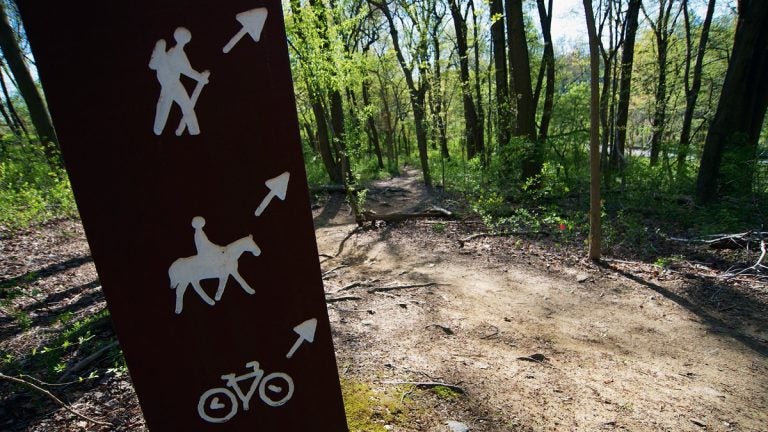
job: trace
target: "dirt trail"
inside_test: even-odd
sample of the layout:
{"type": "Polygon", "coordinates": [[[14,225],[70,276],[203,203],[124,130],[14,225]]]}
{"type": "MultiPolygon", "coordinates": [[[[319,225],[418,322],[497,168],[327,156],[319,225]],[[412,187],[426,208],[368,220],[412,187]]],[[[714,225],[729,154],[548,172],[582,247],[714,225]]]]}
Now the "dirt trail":
{"type": "MultiPolygon", "coordinates": [[[[328,298],[351,297],[356,299],[328,303],[341,372],[382,388],[390,381],[440,381],[461,386],[467,393],[460,398],[430,400],[411,425],[389,425],[395,431],[448,431],[447,420],[462,421],[474,431],[551,430],[768,431],[768,368],[765,327],[733,328],[714,313],[698,308],[662,281],[647,281],[616,269],[599,269],[575,262],[551,272],[537,263],[536,251],[515,238],[479,239],[461,247],[457,239],[467,234],[461,222],[418,221],[353,234],[345,243],[341,255],[324,261],[328,298]],[[437,285],[372,293],[371,288],[426,283],[437,285]],[[498,249],[511,251],[500,256],[498,249]]],[[[333,215],[326,206],[322,219],[315,218],[320,255],[335,256],[342,240],[355,228],[347,209],[342,204],[333,215]]],[[[428,197],[412,171],[407,176],[376,184],[372,197],[380,197],[388,188],[400,191],[382,208],[383,199],[372,202],[380,212],[400,210],[403,204],[429,205],[428,197]]]]}
{"type": "MultiPolygon", "coordinates": [[[[313,210],[340,373],[348,389],[363,382],[374,394],[363,393],[362,406],[376,405],[379,409],[354,431],[448,432],[448,421],[462,422],[474,432],[529,431],[768,431],[768,297],[765,285],[725,284],[709,278],[664,271],[650,264],[614,262],[598,268],[555,239],[516,237],[477,238],[463,243],[459,241],[483,226],[470,220],[419,220],[358,231],[342,195],[336,194],[313,210]],[[461,387],[465,395],[416,390],[392,382],[443,382],[461,387]],[[394,394],[401,403],[387,404],[378,396],[394,394]]],[[[25,294],[12,301],[20,317],[0,314],[0,362],[36,376],[44,376],[49,365],[29,354],[53,346],[69,323],[86,322],[104,308],[103,296],[80,224],[76,221],[59,221],[0,239],[0,278],[5,286],[23,286],[25,294]]],[[[114,367],[120,353],[115,349],[100,359],[95,379],[51,389],[76,409],[114,424],[102,431],[145,431],[139,406],[127,375],[114,367]]],[[[5,382],[0,388],[0,431],[64,431],[97,430],[36,394],[17,391],[5,382]]],[[[456,202],[423,190],[417,170],[406,170],[403,176],[376,183],[367,194],[367,207],[381,213],[424,210],[435,204],[455,211],[456,202]]],[[[99,342],[114,338],[108,320],[94,320],[88,328],[99,342]]],[[[67,367],[83,357],[80,348],[70,347],[60,360],[67,367]]]]}

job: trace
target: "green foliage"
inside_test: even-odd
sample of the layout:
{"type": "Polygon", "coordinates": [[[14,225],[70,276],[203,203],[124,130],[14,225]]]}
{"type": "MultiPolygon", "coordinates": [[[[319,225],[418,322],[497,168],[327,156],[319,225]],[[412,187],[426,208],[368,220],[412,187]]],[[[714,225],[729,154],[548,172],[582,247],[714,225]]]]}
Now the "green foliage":
{"type": "Polygon", "coordinates": [[[77,210],[66,173],[48,165],[42,147],[37,144],[11,137],[6,137],[0,143],[0,228],[15,229],[27,227],[33,224],[42,223],[55,218],[77,216],[77,210]]]}
{"type": "Polygon", "coordinates": [[[459,398],[462,394],[451,388],[444,386],[439,385],[432,388],[431,391],[439,397],[443,399],[449,400],[453,400],[459,398]]]}
{"type": "Polygon", "coordinates": [[[28,297],[38,302],[41,300],[37,298],[39,293],[39,289],[32,287],[31,283],[37,279],[37,273],[31,271],[19,280],[13,279],[4,283],[0,283],[0,308],[12,317],[18,326],[23,330],[30,328],[32,323],[29,313],[25,310],[15,306],[13,301],[21,296],[28,297]]]}
{"type": "Polygon", "coordinates": [[[304,159],[308,185],[320,185],[329,183],[329,177],[322,160],[320,156],[311,149],[307,149],[305,145],[304,154],[304,159]]]}
{"type": "Polygon", "coordinates": [[[85,356],[101,348],[109,342],[96,337],[94,332],[101,323],[109,317],[106,309],[98,313],[76,321],[72,321],[72,315],[66,313],[59,317],[59,321],[63,324],[63,329],[54,340],[41,348],[33,350],[30,357],[33,366],[45,369],[50,377],[56,377],[66,370],[66,356],[76,349],[81,356],[85,356]]]}

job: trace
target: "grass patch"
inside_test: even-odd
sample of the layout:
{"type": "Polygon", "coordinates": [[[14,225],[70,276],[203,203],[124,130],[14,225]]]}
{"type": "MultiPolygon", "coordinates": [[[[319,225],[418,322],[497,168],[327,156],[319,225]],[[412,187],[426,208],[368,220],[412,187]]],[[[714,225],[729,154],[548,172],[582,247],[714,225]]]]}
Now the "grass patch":
{"type": "Polygon", "coordinates": [[[453,400],[459,398],[462,394],[457,391],[445,386],[437,385],[430,390],[441,399],[449,400],[453,400]]]}
{"type": "Polygon", "coordinates": [[[351,432],[387,432],[385,425],[402,424],[407,417],[408,410],[402,398],[403,390],[399,388],[394,388],[383,391],[374,390],[367,384],[342,378],[341,383],[346,415],[349,428],[351,432]]]}

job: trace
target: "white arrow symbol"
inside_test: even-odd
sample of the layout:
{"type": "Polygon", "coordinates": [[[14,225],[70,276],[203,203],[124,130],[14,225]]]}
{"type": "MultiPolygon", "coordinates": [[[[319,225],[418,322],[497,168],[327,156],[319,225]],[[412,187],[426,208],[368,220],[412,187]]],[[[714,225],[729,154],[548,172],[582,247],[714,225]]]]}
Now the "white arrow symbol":
{"type": "Polygon", "coordinates": [[[245,34],[249,34],[255,42],[258,42],[267,17],[268,12],[266,8],[257,8],[248,11],[242,12],[236,15],[236,19],[242,26],[242,27],[223,48],[223,53],[228,53],[239,41],[245,34]]]}
{"type": "Polygon", "coordinates": [[[281,200],[285,200],[290,174],[289,172],[285,172],[280,175],[265,182],[266,186],[270,189],[270,191],[255,211],[255,216],[260,216],[274,197],[278,198],[281,200]]]}
{"type": "Polygon", "coordinates": [[[286,356],[289,360],[304,341],[313,342],[317,325],[317,319],[313,318],[302,323],[292,329],[299,335],[299,337],[290,350],[286,356]]]}

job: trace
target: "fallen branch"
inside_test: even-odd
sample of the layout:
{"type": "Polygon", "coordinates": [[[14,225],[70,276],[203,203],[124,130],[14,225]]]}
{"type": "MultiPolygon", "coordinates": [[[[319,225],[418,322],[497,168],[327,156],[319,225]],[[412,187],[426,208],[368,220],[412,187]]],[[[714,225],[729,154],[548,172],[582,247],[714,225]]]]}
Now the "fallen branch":
{"type": "Polygon", "coordinates": [[[551,234],[549,232],[538,230],[540,231],[508,231],[497,233],[476,233],[459,240],[460,248],[464,246],[467,242],[474,240],[478,238],[495,237],[505,237],[517,235],[543,235],[547,236],[551,234]]]}
{"type": "Polygon", "coordinates": [[[426,287],[431,286],[435,286],[438,284],[434,282],[419,284],[403,285],[399,286],[379,287],[373,288],[368,290],[368,293],[384,292],[403,289],[414,288],[426,287]]]}
{"type": "Polygon", "coordinates": [[[28,381],[15,377],[6,375],[0,372],[0,379],[19,384],[30,388],[46,396],[64,409],[82,419],[101,426],[107,426],[109,427],[114,426],[110,423],[96,420],[78,412],[65,403],[48,391],[28,381]]]}
{"type": "Polygon", "coordinates": [[[325,185],[320,185],[309,187],[312,194],[321,192],[332,193],[346,193],[347,189],[343,184],[329,184],[325,185]]]}
{"type": "Polygon", "coordinates": [[[381,221],[389,223],[401,222],[407,220],[423,218],[453,218],[454,214],[446,209],[438,207],[433,207],[428,210],[421,212],[392,213],[388,214],[378,214],[369,210],[363,212],[361,216],[361,222],[370,222],[375,224],[377,221],[381,221]]]}
{"type": "Polygon", "coordinates": [[[747,232],[732,234],[717,234],[708,236],[704,239],[689,239],[674,237],[670,237],[669,240],[677,242],[688,243],[696,243],[706,245],[710,248],[719,250],[726,249],[740,249],[748,247],[752,244],[760,242],[768,233],[768,232],[747,231],[747,232]]]}
{"type": "Polygon", "coordinates": [[[442,324],[431,324],[427,326],[424,328],[436,327],[440,329],[447,335],[454,335],[455,333],[449,327],[441,325],[442,324]]]}
{"type": "Polygon", "coordinates": [[[325,302],[328,303],[332,303],[344,301],[349,301],[360,300],[363,298],[356,296],[339,296],[341,297],[326,298],[325,302]]]}
{"type": "Polygon", "coordinates": [[[761,239],[760,244],[761,253],[755,264],[740,271],[733,273],[728,272],[723,275],[723,279],[731,279],[737,276],[742,275],[753,269],[758,275],[761,271],[761,269],[768,269],[768,266],[763,265],[762,263],[767,253],[765,241],[761,239]]]}
{"type": "Polygon", "coordinates": [[[458,393],[465,394],[465,390],[461,387],[456,385],[440,382],[429,382],[407,381],[382,381],[381,384],[394,385],[412,385],[418,388],[427,389],[431,389],[437,387],[444,387],[454,391],[458,393]]]}
{"type": "Polygon", "coordinates": [[[346,265],[340,265],[338,266],[333,268],[327,271],[322,274],[322,278],[324,278],[334,272],[343,268],[349,267],[346,265]]]}
{"type": "Polygon", "coordinates": [[[340,243],[337,250],[336,255],[335,253],[334,258],[338,257],[342,252],[345,244],[347,240],[349,240],[355,233],[359,232],[361,228],[358,226],[351,230],[340,243]]]}
{"type": "Polygon", "coordinates": [[[358,281],[349,284],[337,290],[336,292],[339,292],[349,290],[357,287],[362,286],[362,283],[358,281]]]}
{"type": "Polygon", "coordinates": [[[90,355],[84,358],[67,370],[61,377],[57,382],[61,383],[65,381],[97,360],[106,352],[112,348],[118,345],[118,341],[113,341],[90,355]]]}

